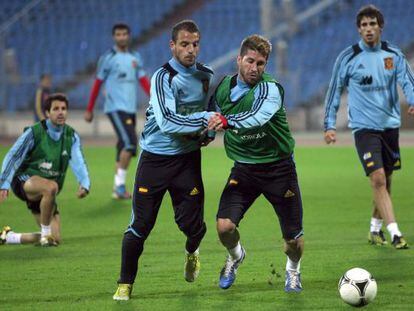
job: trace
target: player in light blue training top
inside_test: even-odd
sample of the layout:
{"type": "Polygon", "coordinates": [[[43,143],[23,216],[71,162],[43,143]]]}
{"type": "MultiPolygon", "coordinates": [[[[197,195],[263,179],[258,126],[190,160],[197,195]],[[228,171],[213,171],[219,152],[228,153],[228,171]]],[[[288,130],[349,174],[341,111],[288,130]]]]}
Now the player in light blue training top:
{"type": "Polygon", "coordinates": [[[151,80],[151,94],[155,94],[150,98],[149,108],[147,109],[145,126],[140,141],[140,147],[144,150],[156,154],[173,155],[186,153],[200,149],[200,132],[207,126],[207,122],[212,113],[206,111],[207,93],[209,86],[210,80],[213,74],[212,69],[199,63],[186,67],[179,62],[176,58],[172,58],[171,60],[156,71],[151,80]]]}
{"type": "Polygon", "coordinates": [[[127,169],[129,165],[131,158],[136,155],[137,144],[136,125],[136,117],[138,93],[138,81],[148,96],[150,89],[150,82],[143,68],[143,62],[140,54],[129,50],[130,30],[129,26],[125,24],[114,24],[112,32],[115,46],[108,51],[99,59],[95,81],[91,93],[90,98],[85,116],[85,120],[90,123],[93,119],[93,110],[101,85],[104,84],[106,93],[104,111],[109,118],[114,128],[118,138],[116,162],[116,172],[114,180],[114,186],[113,197],[119,199],[129,199],[131,196],[126,189],[125,185],[127,169]]]}
{"type": "Polygon", "coordinates": [[[186,281],[193,282],[197,277],[200,269],[199,246],[206,230],[203,214],[204,198],[204,191],[201,173],[201,157],[200,146],[209,143],[208,135],[205,139],[203,133],[207,127],[209,119],[216,113],[206,111],[208,89],[213,72],[209,67],[195,62],[199,52],[200,32],[194,21],[184,20],[173,27],[170,46],[173,56],[171,60],[156,71],[151,80],[151,93],[150,104],[146,114],[146,120],[140,143],[142,151],[140,157],[135,180],[131,222],[126,231],[123,240],[121,270],[118,287],[113,299],[118,300],[129,300],[137,272],[139,258],[143,251],[145,241],[153,228],[163,198],[166,192],[170,193],[177,225],[187,238],[185,246],[185,262],[184,276],[186,281]]]}
{"type": "Polygon", "coordinates": [[[328,144],[336,142],[336,115],[339,107],[341,94],[344,88],[348,87],[348,109],[349,127],[352,129],[358,154],[366,174],[370,179],[374,197],[374,207],[371,222],[369,237],[369,242],[373,244],[382,245],[387,243],[381,228],[384,220],[391,237],[392,244],[397,249],[409,248],[399,229],[395,218],[390,193],[392,171],[400,169],[401,165],[399,146],[400,108],[397,90],[397,83],[401,86],[409,105],[408,113],[414,116],[414,75],[402,52],[396,47],[385,41],[381,41],[381,35],[384,24],[383,14],[374,5],[368,5],[360,9],[356,18],[358,30],[361,36],[360,42],[344,50],[337,58],[325,102],[326,107],[324,124],[325,132],[325,140],[328,144]]]}
{"type": "Polygon", "coordinates": [[[63,94],[51,94],[45,102],[44,108],[47,119],[37,123],[24,131],[4,158],[0,176],[0,203],[6,199],[11,188],[17,197],[26,202],[27,206],[31,211],[37,223],[41,229],[41,233],[14,233],[8,225],[4,227],[0,235],[0,244],[14,244],[37,243],[43,246],[57,246],[60,241],[60,218],[56,203],[56,197],[63,187],[68,165],[72,168],[79,183],[78,197],[83,198],[89,193],[90,181],[88,172],[81,148],[80,138],[73,128],[66,124],[69,101],[63,94]]]}

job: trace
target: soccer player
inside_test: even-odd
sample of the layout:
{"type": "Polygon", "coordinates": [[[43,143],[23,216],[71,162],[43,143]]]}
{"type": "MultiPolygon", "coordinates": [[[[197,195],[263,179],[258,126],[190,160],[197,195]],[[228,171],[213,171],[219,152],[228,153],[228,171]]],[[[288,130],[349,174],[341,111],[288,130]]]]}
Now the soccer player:
{"type": "Polygon", "coordinates": [[[44,108],[46,100],[50,94],[51,93],[52,79],[51,75],[47,74],[43,74],[40,76],[40,80],[39,85],[36,91],[35,99],[34,112],[34,118],[35,122],[38,122],[45,119],[46,117],[44,108]]]}
{"type": "Polygon", "coordinates": [[[217,109],[222,115],[214,115],[209,123],[209,130],[225,129],[224,143],[227,156],[235,162],[222,194],[217,215],[217,229],[220,240],[229,253],[220,274],[219,285],[222,289],[227,289],[234,283],[238,267],[244,260],[246,253],[240,242],[240,235],[237,227],[247,211],[261,194],[271,203],[279,219],[284,242],[284,249],[287,256],[285,292],[298,292],[302,290],[300,270],[300,261],[303,251],[304,244],[302,222],[302,203],[293,156],[294,142],[289,129],[283,100],[284,96],[283,87],[270,75],[264,72],[271,49],[271,43],[265,38],[258,35],[251,35],[243,40],[237,59],[238,73],[232,76],[226,76],[216,89],[213,101],[217,104],[217,109]]]}
{"type": "Polygon", "coordinates": [[[6,199],[11,188],[17,197],[26,202],[27,206],[31,211],[37,223],[41,229],[41,233],[15,233],[6,225],[0,235],[0,244],[15,244],[38,243],[42,246],[56,246],[61,242],[60,225],[60,218],[56,203],[56,198],[63,186],[68,166],[70,165],[80,185],[77,195],[81,199],[89,193],[90,181],[85,161],[82,153],[79,135],[70,126],[66,125],[66,121],[69,102],[64,94],[51,94],[45,102],[45,111],[47,119],[25,129],[24,133],[20,136],[4,158],[0,178],[0,203],[6,199]]]}
{"type": "Polygon", "coordinates": [[[372,5],[361,7],[356,17],[356,23],[361,39],[358,43],[347,48],[339,54],[335,64],[325,103],[324,137],[327,144],[336,143],[336,116],[340,103],[341,94],[344,88],[348,87],[348,110],[349,126],[352,130],[358,155],[367,176],[369,177],[374,199],[374,204],[368,240],[371,244],[382,245],[387,243],[381,228],[384,220],[387,229],[390,233],[392,244],[396,249],[404,249],[409,247],[402,235],[395,218],[391,196],[391,179],[393,171],[401,168],[401,162],[399,146],[400,109],[397,90],[397,82],[401,86],[409,105],[408,113],[414,116],[414,76],[401,50],[395,46],[385,41],[381,41],[381,35],[384,25],[384,18],[379,9],[372,5]]]}
{"type": "Polygon", "coordinates": [[[203,216],[204,204],[204,191],[201,173],[201,156],[200,147],[203,142],[199,136],[207,127],[209,118],[216,113],[204,111],[209,85],[213,73],[211,69],[205,65],[196,62],[200,47],[200,32],[197,25],[192,20],[184,20],[173,26],[170,47],[173,57],[154,73],[151,82],[151,94],[146,120],[140,141],[141,153],[135,179],[131,221],[124,235],[122,246],[122,256],[121,271],[117,290],[113,297],[114,300],[129,300],[138,267],[138,260],[143,251],[144,243],[154,226],[161,203],[166,191],[170,192],[176,222],[180,230],[186,235],[184,276],[186,281],[193,282],[198,276],[200,267],[199,252],[199,245],[206,232],[206,227],[203,216]]]}
{"type": "Polygon", "coordinates": [[[130,29],[128,25],[120,23],[113,26],[112,30],[112,34],[115,46],[101,56],[98,63],[96,79],[92,88],[88,105],[84,117],[87,122],[92,122],[93,118],[93,109],[102,84],[104,84],[106,93],[104,111],[110,119],[118,138],[116,160],[116,173],[114,179],[114,187],[112,195],[114,199],[130,199],[131,195],[126,189],[125,185],[126,181],[127,170],[132,157],[136,155],[137,147],[136,122],[137,103],[138,81],[144,90],[149,96],[150,86],[150,82],[143,68],[143,62],[140,54],[129,50],[130,36],[130,29]]]}

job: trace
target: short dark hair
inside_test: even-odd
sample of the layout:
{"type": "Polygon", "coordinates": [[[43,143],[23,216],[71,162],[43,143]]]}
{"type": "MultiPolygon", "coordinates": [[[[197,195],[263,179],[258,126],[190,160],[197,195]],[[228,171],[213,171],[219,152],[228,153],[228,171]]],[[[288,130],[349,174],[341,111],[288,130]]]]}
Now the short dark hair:
{"type": "Polygon", "coordinates": [[[44,112],[45,111],[51,112],[50,111],[53,101],[62,101],[66,103],[66,107],[68,110],[69,105],[69,101],[67,97],[62,93],[54,93],[50,95],[49,95],[45,102],[44,108],[44,112]]]}
{"type": "Polygon", "coordinates": [[[256,51],[265,57],[266,59],[267,60],[272,50],[272,46],[269,40],[266,38],[262,36],[255,34],[247,37],[242,41],[240,49],[239,55],[242,56],[246,55],[248,50],[252,50],[256,51]]]}
{"type": "Polygon", "coordinates": [[[360,24],[363,17],[365,17],[376,18],[379,26],[381,28],[383,28],[385,23],[383,14],[381,12],[378,8],[371,4],[369,5],[363,6],[358,12],[356,18],[356,24],[359,29],[360,25],[360,24]]]}
{"type": "Polygon", "coordinates": [[[130,29],[129,25],[128,25],[125,23],[117,23],[113,25],[112,30],[112,35],[114,35],[117,29],[118,30],[127,30],[128,34],[131,32],[130,29]]]}
{"type": "Polygon", "coordinates": [[[183,20],[173,26],[171,36],[171,40],[175,42],[176,42],[178,35],[179,31],[183,30],[187,31],[191,33],[198,33],[200,36],[200,32],[198,27],[196,23],[192,20],[183,20]]]}

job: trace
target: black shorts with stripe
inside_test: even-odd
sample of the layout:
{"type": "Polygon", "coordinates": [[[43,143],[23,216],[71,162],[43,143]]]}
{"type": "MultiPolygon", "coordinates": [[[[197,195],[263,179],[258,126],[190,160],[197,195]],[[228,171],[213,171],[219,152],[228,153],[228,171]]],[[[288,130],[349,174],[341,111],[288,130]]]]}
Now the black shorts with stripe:
{"type": "Polygon", "coordinates": [[[137,151],[137,145],[136,122],[136,115],[122,111],[114,111],[114,112],[106,113],[110,120],[117,135],[118,140],[117,144],[117,148],[116,161],[119,161],[120,152],[123,150],[126,150],[131,152],[134,157],[137,151]]]}
{"type": "Polygon", "coordinates": [[[365,129],[359,130],[354,133],[355,144],[361,162],[367,176],[377,169],[384,168],[385,172],[392,172],[393,170],[397,170],[401,168],[401,161],[399,145],[399,128],[394,129],[387,129],[383,131],[365,129]]]}
{"type": "Polygon", "coordinates": [[[285,240],[295,239],[303,235],[302,218],[302,204],[301,195],[297,179],[295,164],[291,156],[289,158],[275,162],[263,164],[245,164],[236,162],[232,169],[226,185],[221,196],[217,218],[225,219],[226,218],[230,219],[237,226],[253,203],[261,194],[271,203],[278,217],[283,237],[285,240]]]}
{"type": "MultiPolygon", "coordinates": [[[[23,201],[25,201],[28,208],[33,214],[40,214],[40,200],[36,201],[32,201],[28,199],[24,190],[24,185],[25,181],[20,180],[18,177],[14,177],[11,184],[11,187],[14,193],[17,197],[23,201]]],[[[55,202],[55,206],[53,215],[59,214],[56,203],[55,202]]]]}
{"type": "Polygon", "coordinates": [[[206,228],[204,221],[204,191],[201,172],[201,152],[198,150],[184,154],[167,156],[154,154],[146,151],[142,151],[139,161],[135,179],[131,222],[126,232],[132,232],[135,236],[146,239],[154,226],[161,203],[167,190],[171,196],[172,205],[175,216],[175,221],[182,232],[188,237],[204,236],[206,228]]]}

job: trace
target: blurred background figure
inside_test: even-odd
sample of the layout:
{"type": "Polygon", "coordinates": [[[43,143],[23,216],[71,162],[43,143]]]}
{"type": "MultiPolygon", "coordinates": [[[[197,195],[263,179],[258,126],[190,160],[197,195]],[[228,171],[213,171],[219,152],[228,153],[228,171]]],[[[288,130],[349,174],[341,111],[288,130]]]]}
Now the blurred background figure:
{"type": "Polygon", "coordinates": [[[34,121],[37,122],[46,119],[44,106],[45,108],[45,103],[51,92],[52,80],[52,78],[50,74],[44,74],[40,75],[40,79],[38,87],[36,90],[35,98],[34,111],[34,121]]]}

